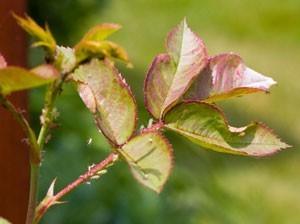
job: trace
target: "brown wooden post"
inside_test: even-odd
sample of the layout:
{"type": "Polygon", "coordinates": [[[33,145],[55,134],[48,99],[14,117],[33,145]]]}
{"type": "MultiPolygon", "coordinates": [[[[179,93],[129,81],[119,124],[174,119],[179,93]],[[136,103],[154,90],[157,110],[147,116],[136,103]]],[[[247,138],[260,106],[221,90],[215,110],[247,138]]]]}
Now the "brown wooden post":
{"type": "MultiPolygon", "coordinates": [[[[29,153],[28,146],[20,141],[26,137],[19,125],[9,112],[0,106],[0,215],[15,224],[21,224],[25,223],[29,193],[29,176],[30,172],[29,161],[29,153]]],[[[27,0],[0,0],[0,51],[6,59],[9,65],[15,65],[26,66],[27,44],[25,34],[17,25],[11,14],[12,11],[20,15],[23,15],[26,9],[27,0]]],[[[19,92],[12,95],[10,98],[18,107],[26,109],[27,105],[27,97],[26,92],[19,92]]]]}

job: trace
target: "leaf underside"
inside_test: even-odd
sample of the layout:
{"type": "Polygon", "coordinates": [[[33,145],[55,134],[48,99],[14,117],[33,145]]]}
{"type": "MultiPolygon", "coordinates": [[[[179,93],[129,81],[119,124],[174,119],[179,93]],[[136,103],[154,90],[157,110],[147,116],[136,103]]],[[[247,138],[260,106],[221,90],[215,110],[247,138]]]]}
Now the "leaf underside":
{"type": "Polygon", "coordinates": [[[192,32],[184,20],[180,23],[178,27],[171,31],[168,36],[166,44],[167,54],[161,54],[156,57],[152,63],[146,77],[144,90],[146,106],[151,115],[160,120],[166,112],[173,106],[174,106],[180,97],[185,93],[193,79],[194,79],[205,66],[207,62],[207,54],[206,49],[201,40],[201,39],[192,32]]]}
{"type": "Polygon", "coordinates": [[[205,68],[196,79],[191,86],[183,98],[187,101],[190,100],[195,100],[209,102],[214,102],[224,100],[231,97],[240,96],[261,91],[268,92],[269,88],[276,83],[273,79],[262,75],[247,67],[240,56],[233,54],[221,54],[211,58],[209,62],[205,68]]]}
{"type": "Polygon", "coordinates": [[[224,116],[218,108],[210,104],[198,102],[185,102],[187,103],[182,103],[176,106],[166,114],[164,121],[165,123],[165,127],[178,133],[186,137],[200,146],[221,152],[253,156],[267,156],[276,152],[289,146],[283,142],[270,130],[264,125],[260,123],[254,122],[251,123],[245,127],[239,128],[230,127],[227,122],[224,116]]]}
{"type": "Polygon", "coordinates": [[[135,128],[137,117],[137,112],[135,100],[128,86],[125,81],[118,72],[107,63],[94,58],[93,60],[79,67],[72,76],[72,79],[78,83],[78,91],[83,101],[95,116],[96,121],[103,134],[104,134],[111,143],[118,145],[122,145],[130,138],[135,128]]]}
{"type": "Polygon", "coordinates": [[[119,150],[119,151],[124,158],[128,164],[133,174],[137,181],[146,187],[156,192],[156,193],[160,193],[171,172],[173,165],[173,156],[171,147],[167,141],[160,133],[156,132],[147,132],[149,133],[144,133],[137,136],[132,139],[119,150]]]}

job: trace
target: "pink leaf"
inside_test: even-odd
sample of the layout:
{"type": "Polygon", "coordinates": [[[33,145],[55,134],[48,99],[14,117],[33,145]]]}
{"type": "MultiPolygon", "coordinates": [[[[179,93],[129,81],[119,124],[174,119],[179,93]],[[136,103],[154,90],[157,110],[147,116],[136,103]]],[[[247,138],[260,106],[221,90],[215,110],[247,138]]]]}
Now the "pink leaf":
{"type": "Polygon", "coordinates": [[[205,46],[203,44],[201,39],[191,31],[184,20],[179,25],[179,26],[170,32],[167,38],[166,48],[168,53],[159,55],[155,58],[146,76],[144,92],[145,92],[145,99],[148,111],[157,119],[161,119],[166,112],[173,106],[174,106],[179,99],[186,91],[190,85],[190,84],[205,66],[207,62],[207,54],[205,46]]]}
{"type": "Polygon", "coordinates": [[[109,141],[115,145],[119,146],[122,145],[128,141],[132,135],[136,124],[137,116],[137,110],[135,100],[126,82],[117,71],[107,62],[96,59],[94,59],[89,62],[82,65],[72,74],[72,79],[77,82],[79,94],[87,107],[94,115],[97,123],[102,132],[109,141]]]}
{"type": "Polygon", "coordinates": [[[212,58],[206,68],[204,69],[191,86],[185,96],[185,100],[203,100],[207,102],[213,102],[223,100],[235,96],[239,96],[251,93],[262,91],[268,92],[270,87],[276,83],[273,79],[262,75],[247,67],[240,56],[233,54],[222,54],[216,56],[212,58]]]}

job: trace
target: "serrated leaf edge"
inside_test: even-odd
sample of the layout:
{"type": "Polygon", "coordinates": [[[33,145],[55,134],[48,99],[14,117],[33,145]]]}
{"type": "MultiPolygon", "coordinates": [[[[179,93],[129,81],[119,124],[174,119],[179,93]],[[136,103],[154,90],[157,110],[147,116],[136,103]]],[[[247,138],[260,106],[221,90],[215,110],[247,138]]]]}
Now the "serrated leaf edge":
{"type": "MultiPolygon", "coordinates": [[[[118,151],[125,161],[129,167],[132,174],[137,182],[143,186],[159,194],[162,190],[167,181],[168,181],[174,166],[174,158],[173,149],[171,145],[167,139],[158,131],[148,131],[150,132],[142,133],[141,133],[133,137],[132,139],[139,136],[152,133],[158,134],[167,146],[169,150],[170,160],[170,169],[166,178],[165,182],[156,190],[153,189],[146,185],[142,182],[135,176],[133,168],[131,167],[129,162],[127,162],[126,157],[127,156],[134,162],[135,162],[125,150],[122,150],[122,146],[119,150],[118,148],[118,151]],[[124,152],[127,155],[125,156],[124,157],[124,152]]],[[[146,179],[146,175],[144,174],[143,175],[146,179]]],[[[141,171],[143,174],[142,168],[141,171]]],[[[137,167],[140,167],[137,165],[136,163],[137,167]]]]}
{"type": "MultiPolygon", "coordinates": [[[[220,148],[229,153],[235,154],[237,154],[232,152],[237,152],[238,154],[251,156],[258,157],[270,156],[286,148],[291,147],[291,146],[282,141],[280,137],[274,133],[274,131],[267,126],[261,122],[252,121],[247,125],[240,128],[247,128],[251,126],[256,124],[260,126],[265,130],[271,133],[277,140],[283,144],[283,146],[280,146],[276,144],[273,146],[278,146],[278,149],[277,149],[270,153],[258,154],[260,155],[253,154],[247,153],[249,152],[228,149],[218,145],[212,143],[208,143],[209,145],[213,145],[220,148]]],[[[228,131],[231,132],[230,128],[232,128],[228,123],[228,121],[225,115],[222,110],[217,107],[216,105],[209,103],[201,101],[197,101],[193,100],[192,101],[188,101],[177,104],[176,106],[180,106],[181,104],[198,103],[205,104],[210,106],[217,111],[218,111],[223,119],[224,123],[226,126],[228,131]]],[[[180,132],[176,131],[178,129],[168,126],[168,124],[164,124],[165,129],[166,128],[182,135],[180,132]]],[[[185,135],[188,136],[192,137],[195,135],[189,133],[185,135]]],[[[214,141],[221,142],[223,142],[219,140],[213,139],[214,141]]],[[[202,135],[203,138],[211,139],[213,138],[203,137],[202,135]]],[[[214,149],[213,149],[215,151],[219,151],[214,149]]],[[[255,145],[259,145],[261,144],[257,144],[255,145]]],[[[253,143],[249,143],[252,144],[253,146],[253,143]]],[[[168,111],[171,112],[171,111],[172,110],[168,111]]],[[[238,131],[233,131],[236,132],[238,131]]]]}

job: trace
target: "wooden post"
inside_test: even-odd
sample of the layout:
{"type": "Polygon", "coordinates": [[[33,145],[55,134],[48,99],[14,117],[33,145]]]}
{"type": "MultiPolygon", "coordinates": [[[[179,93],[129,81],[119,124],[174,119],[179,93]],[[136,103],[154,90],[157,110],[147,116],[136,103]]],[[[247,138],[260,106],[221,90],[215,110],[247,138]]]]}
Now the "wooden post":
{"type": "MultiPolygon", "coordinates": [[[[26,219],[27,206],[29,194],[29,181],[30,177],[29,154],[28,146],[21,141],[25,138],[23,131],[20,126],[8,111],[0,106],[0,217],[4,217],[14,224],[24,224],[26,219]]],[[[0,51],[6,59],[9,65],[13,65],[26,66],[27,44],[25,34],[17,25],[11,14],[12,11],[19,15],[25,15],[27,0],[0,0],[0,51]]],[[[11,101],[20,108],[26,109],[27,105],[27,97],[26,92],[18,92],[10,96],[11,101]]]]}

